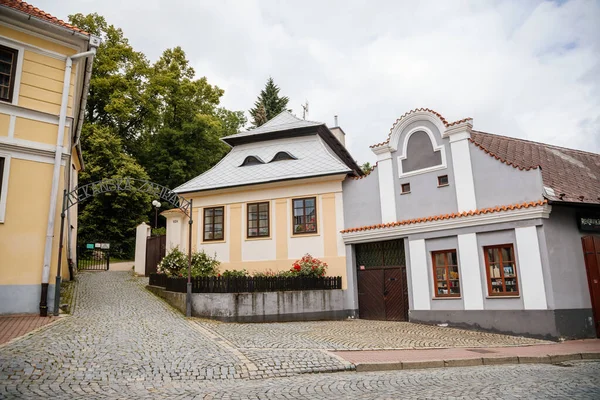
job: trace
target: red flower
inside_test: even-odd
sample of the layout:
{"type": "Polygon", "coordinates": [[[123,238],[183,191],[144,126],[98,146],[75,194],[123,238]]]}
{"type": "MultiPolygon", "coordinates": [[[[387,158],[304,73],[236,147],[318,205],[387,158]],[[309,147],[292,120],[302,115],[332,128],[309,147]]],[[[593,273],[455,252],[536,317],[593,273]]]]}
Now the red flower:
{"type": "Polygon", "coordinates": [[[295,266],[294,264],[294,268],[296,271],[300,271],[301,270],[301,266],[297,264],[295,266]]]}

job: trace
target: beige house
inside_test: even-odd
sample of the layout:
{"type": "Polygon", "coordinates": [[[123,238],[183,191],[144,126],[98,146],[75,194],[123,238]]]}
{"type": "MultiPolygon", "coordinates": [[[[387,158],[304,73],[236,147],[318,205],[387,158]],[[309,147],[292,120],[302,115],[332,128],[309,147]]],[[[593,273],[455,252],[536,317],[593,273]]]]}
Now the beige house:
{"type": "MultiPolygon", "coordinates": [[[[79,140],[93,57],[100,40],[24,2],[17,0],[0,0],[0,314],[46,312],[48,306],[51,310],[54,291],[53,283],[57,274],[59,225],[63,190],[77,185],[77,173],[83,166],[79,140]]],[[[68,245],[63,256],[61,275],[69,280],[68,259],[74,257],[77,221],[77,210],[74,206],[69,213],[65,229],[68,245]]]]}

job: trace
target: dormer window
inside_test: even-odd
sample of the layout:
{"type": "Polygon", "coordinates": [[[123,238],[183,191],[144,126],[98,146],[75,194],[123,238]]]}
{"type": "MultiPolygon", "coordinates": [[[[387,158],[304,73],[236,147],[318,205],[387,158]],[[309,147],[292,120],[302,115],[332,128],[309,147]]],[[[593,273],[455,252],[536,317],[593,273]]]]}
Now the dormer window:
{"type": "Polygon", "coordinates": [[[294,160],[298,159],[287,152],[283,151],[281,151],[277,153],[270,162],[280,161],[287,160],[294,160]]]}
{"type": "Polygon", "coordinates": [[[247,156],[243,162],[240,166],[247,166],[263,164],[265,163],[259,158],[255,156],[247,156]]]}

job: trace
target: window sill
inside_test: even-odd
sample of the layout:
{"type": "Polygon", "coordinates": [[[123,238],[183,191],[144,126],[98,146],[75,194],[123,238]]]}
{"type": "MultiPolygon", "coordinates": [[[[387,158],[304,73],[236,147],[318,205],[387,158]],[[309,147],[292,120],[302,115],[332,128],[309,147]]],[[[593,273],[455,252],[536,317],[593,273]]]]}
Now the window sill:
{"type": "Polygon", "coordinates": [[[202,241],[201,244],[217,244],[226,243],[226,241],[224,240],[210,240],[208,241],[202,241]]]}
{"type": "Polygon", "coordinates": [[[292,233],[291,238],[298,238],[307,237],[320,236],[320,233],[316,232],[318,233],[301,233],[293,234],[292,233]]]}
{"type": "Polygon", "coordinates": [[[455,297],[449,296],[447,297],[433,297],[432,300],[462,300],[462,298],[461,296],[455,297]]]}
{"type": "Polygon", "coordinates": [[[487,299],[517,299],[521,297],[520,295],[505,295],[491,296],[487,295],[486,298],[487,299]]]}
{"type": "Polygon", "coordinates": [[[438,185],[437,187],[439,188],[451,186],[449,184],[445,184],[443,185],[438,185]]]}
{"type": "Polygon", "coordinates": [[[266,240],[270,240],[274,239],[270,236],[266,236],[268,237],[247,237],[246,236],[245,241],[249,241],[266,240]]]}
{"type": "Polygon", "coordinates": [[[406,195],[412,193],[410,191],[408,192],[401,192],[401,195],[406,195]]]}

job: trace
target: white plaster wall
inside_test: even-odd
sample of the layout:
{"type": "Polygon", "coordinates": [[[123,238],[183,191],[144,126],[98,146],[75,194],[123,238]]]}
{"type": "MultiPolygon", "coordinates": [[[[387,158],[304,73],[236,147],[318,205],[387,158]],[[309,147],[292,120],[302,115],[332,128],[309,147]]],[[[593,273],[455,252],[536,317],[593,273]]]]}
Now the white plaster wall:
{"type": "Polygon", "coordinates": [[[146,256],[147,238],[150,234],[150,227],[144,223],[141,224],[136,227],[136,242],[135,253],[134,270],[136,274],[141,275],[145,275],[146,256]]]}
{"type": "Polygon", "coordinates": [[[170,250],[176,247],[183,251],[187,247],[182,241],[182,218],[178,216],[176,217],[167,217],[166,247],[166,251],[168,254],[170,250]]]}
{"type": "Polygon", "coordinates": [[[483,310],[483,293],[481,271],[479,263],[479,256],[478,251],[477,238],[475,233],[470,233],[466,234],[458,235],[458,252],[462,297],[463,297],[464,307],[467,310],[483,310]]]}
{"type": "Polygon", "coordinates": [[[272,260],[276,259],[276,247],[275,232],[276,222],[275,201],[269,201],[270,231],[270,238],[250,239],[247,238],[247,204],[242,204],[242,247],[241,252],[242,261],[255,261],[272,260]]]}
{"type": "Polygon", "coordinates": [[[518,249],[517,256],[520,267],[520,287],[523,304],[525,309],[547,309],[547,304],[544,279],[543,274],[537,230],[535,226],[515,228],[516,245],[518,249]]]}
{"type": "Polygon", "coordinates": [[[410,274],[411,278],[413,309],[416,310],[431,310],[429,283],[427,268],[428,269],[426,245],[424,239],[419,239],[417,240],[409,240],[410,268],[410,274]]]}
{"type": "Polygon", "coordinates": [[[380,196],[380,205],[381,209],[382,223],[394,222],[397,220],[396,215],[396,206],[394,190],[394,178],[393,165],[390,152],[383,155],[381,155],[377,165],[379,182],[380,196]]]}
{"type": "MultiPolygon", "coordinates": [[[[293,259],[298,259],[302,257],[307,253],[314,257],[324,257],[324,251],[323,229],[322,218],[322,201],[321,196],[317,196],[317,221],[318,227],[317,229],[318,235],[293,235],[292,232],[293,227],[291,223],[289,225],[290,227],[288,233],[288,258],[293,259]]],[[[287,215],[288,221],[292,221],[292,200],[288,200],[287,215]]]]}
{"type": "Polygon", "coordinates": [[[451,137],[451,148],[453,163],[454,178],[456,187],[457,204],[459,212],[473,210],[477,209],[473,175],[469,147],[469,143],[467,139],[462,139],[454,142],[451,137]]]}

